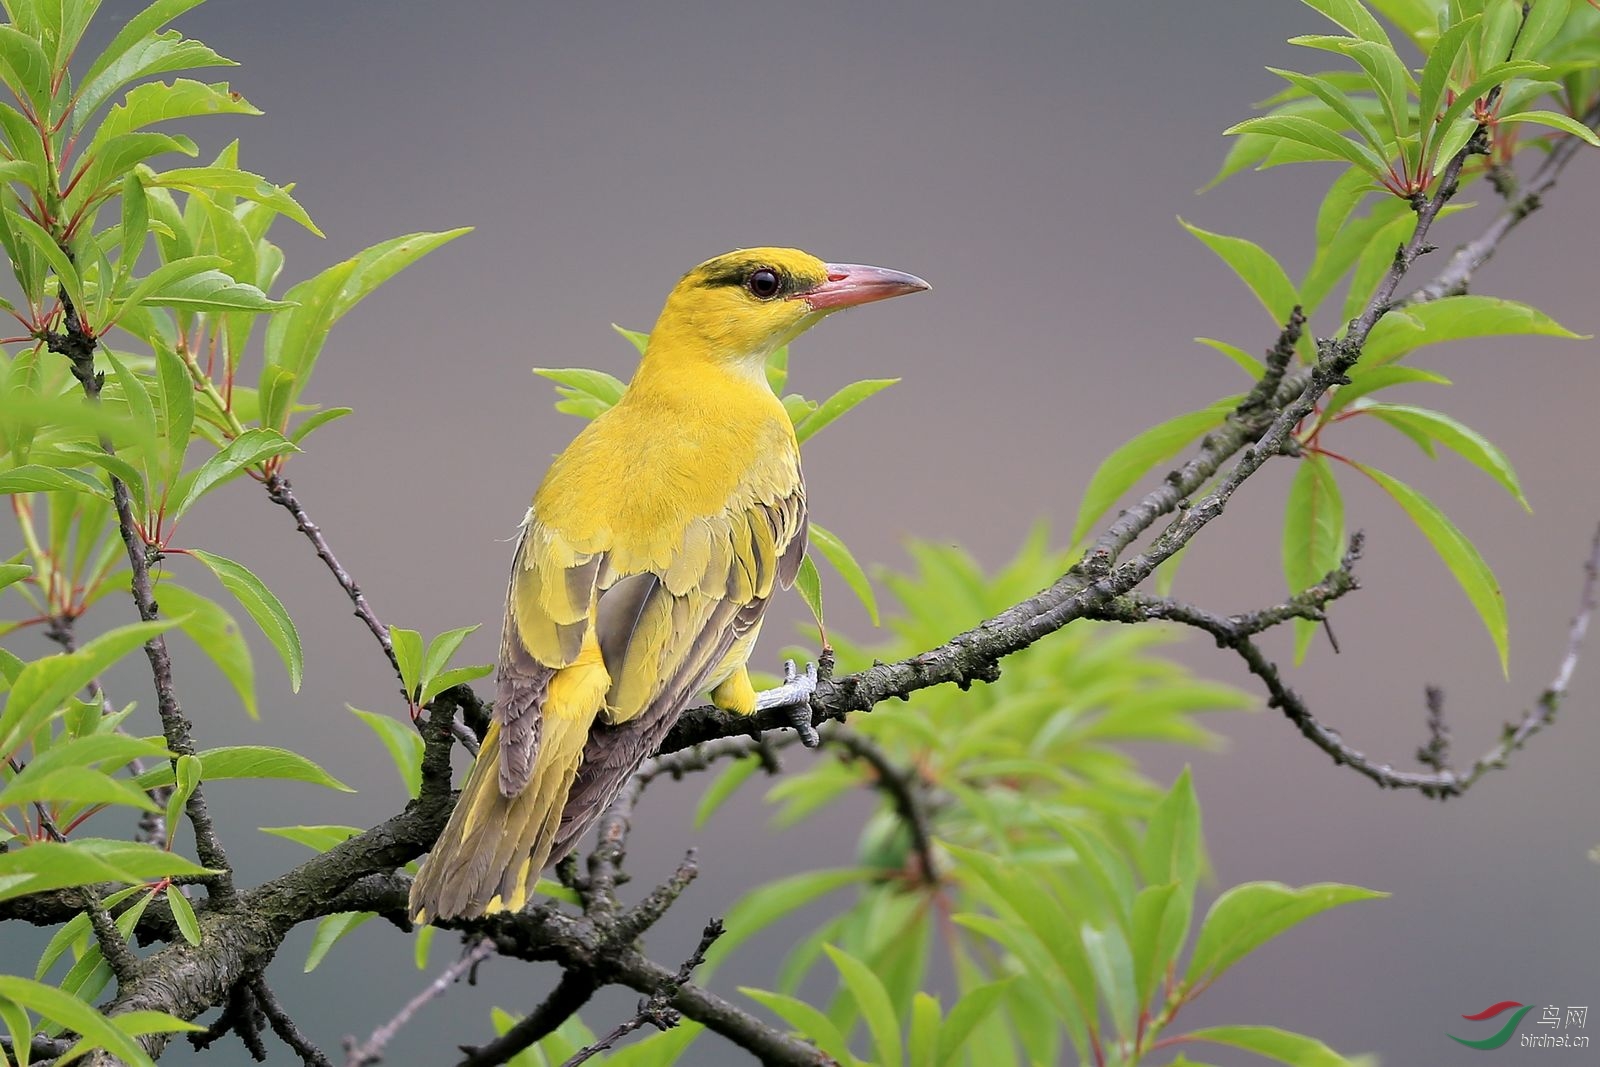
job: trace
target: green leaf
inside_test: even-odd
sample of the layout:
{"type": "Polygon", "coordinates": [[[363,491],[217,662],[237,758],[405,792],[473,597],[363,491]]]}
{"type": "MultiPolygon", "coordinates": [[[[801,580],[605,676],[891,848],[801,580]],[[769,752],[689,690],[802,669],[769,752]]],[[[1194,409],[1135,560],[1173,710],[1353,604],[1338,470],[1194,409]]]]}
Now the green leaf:
{"type": "Polygon", "coordinates": [[[1489,566],[1475,547],[1431,500],[1404,483],[1377,469],[1357,464],[1358,469],[1372,478],[1399,503],[1428,539],[1457,580],[1480,616],[1498,651],[1503,673],[1509,674],[1508,623],[1503,594],[1489,566]]]}
{"type": "Polygon", "coordinates": [[[64,843],[44,841],[0,853],[0,900],[67,887],[105,882],[138,883],[163,877],[212,873],[181,856],[146,844],[91,838],[76,838],[64,843]]]}
{"type": "Polygon", "coordinates": [[[1259,359],[1235,345],[1209,338],[1197,337],[1195,341],[1212,349],[1227,357],[1247,373],[1254,380],[1258,380],[1265,374],[1265,365],[1259,359]]]}
{"type": "Polygon", "coordinates": [[[131,1067],[154,1067],[154,1062],[133,1039],[82,999],[60,989],[13,975],[0,975],[0,998],[16,1003],[57,1024],[63,1029],[81,1035],[83,1048],[102,1048],[119,1058],[131,1067]]]}
{"type": "Polygon", "coordinates": [[[295,427],[289,436],[289,440],[298,447],[302,441],[318,428],[353,413],[353,409],[348,407],[333,407],[314,412],[295,427]]]}
{"type": "Polygon", "coordinates": [[[271,299],[254,285],[238,282],[221,271],[209,269],[182,277],[142,297],[142,304],[170,307],[185,311],[204,312],[262,312],[292,307],[290,302],[271,299]]]}
{"type": "Polygon", "coordinates": [[[66,766],[40,773],[30,764],[0,790],[0,808],[38,803],[65,803],[84,806],[119,804],[146,811],[158,810],[145,794],[124,779],[114,778],[101,771],[85,767],[66,766]]]}
{"type": "Polygon", "coordinates": [[[183,754],[171,763],[174,776],[174,785],[167,799],[165,812],[168,828],[177,828],[180,814],[201,782],[203,766],[202,761],[194,755],[183,754]]]}
{"type": "MultiPolygon", "coordinates": [[[[17,237],[25,242],[44,258],[69,296],[77,306],[86,307],[81,279],[75,266],[53,236],[24,214],[7,212],[8,222],[17,237]]],[[[7,29],[0,24],[0,31],[7,29]]]]}
{"type": "Polygon", "coordinates": [[[1528,511],[1532,510],[1524,494],[1512,465],[1502,450],[1478,433],[1452,417],[1431,409],[1392,403],[1370,403],[1364,410],[1404,421],[1460,455],[1492,477],[1528,511]]]}
{"type": "Polygon", "coordinates": [[[1353,1062],[1336,1053],[1321,1041],[1302,1035],[1267,1026],[1219,1026],[1192,1031],[1185,1035],[1188,1039],[1216,1043],[1244,1050],[1293,1067],[1354,1067],[1353,1062]]]}
{"type": "Polygon", "coordinates": [[[1381,136],[1371,122],[1352,102],[1344,93],[1324,79],[1268,66],[1269,71],[1278,75],[1297,87],[1321,99],[1377,152],[1383,152],[1387,139],[1381,136]]]}
{"type": "Polygon", "coordinates": [[[122,26],[109,45],[94,61],[79,81],[82,86],[73,127],[75,131],[85,123],[105,100],[122,84],[155,73],[213,65],[233,65],[196,42],[184,40],[176,31],[158,35],[160,29],[177,16],[199,5],[204,0],[157,0],[122,26]],[[210,54],[214,62],[206,62],[194,49],[210,54]]]}
{"type": "Polygon", "coordinates": [[[1341,28],[1363,40],[1388,44],[1388,38],[1381,25],[1360,0],[1302,0],[1305,4],[1328,18],[1341,28]]]}
{"type": "Polygon", "coordinates": [[[1138,1003],[1149,1004],[1175,962],[1187,933],[1193,901],[1182,885],[1175,881],[1160,885],[1149,885],[1139,891],[1133,902],[1130,938],[1130,951],[1134,964],[1136,998],[1138,1003]]]}
{"type": "Polygon", "coordinates": [[[830,531],[810,521],[808,539],[809,547],[819,552],[844,579],[866,609],[873,626],[879,626],[879,612],[874,591],[865,572],[841,540],[830,531]]]}
{"type": "MultiPolygon", "coordinates": [[[[38,41],[10,25],[0,25],[0,80],[18,96],[41,121],[48,121],[51,92],[51,62],[38,41]]],[[[8,5],[8,10],[14,10],[14,6],[8,5]]]]}
{"type": "Polygon", "coordinates": [[[245,469],[273,457],[297,451],[296,447],[275,429],[251,428],[229,442],[202,465],[169,514],[173,522],[181,518],[198,499],[217,485],[233,477],[245,469]]]}
{"type": "Polygon", "coordinates": [[[424,746],[420,735],[415,728],[388,716],[349,707],[347,708],[370,727],[387,750],[411,797],[415,798],[420,795],[421,777],[421,763],[424,746]]]}
{"type": "MultiPolygon", "coordinates": [[[[218,747],[198,753],[206,781],[229,779],[276,779],[297,781],[318,785],[345,792],[355,791],[329,774],[313,761],[295,752],[278,747],[246,745],[218,747]]],[[[148,788],[171,783],[174,779],[171,766],[152,768],[136,779],[141,787],[148,788]]]]}
{"type": "Polygon", "coordinates": [[[324,852],[365,831],[358,827],[335,825],[302,825],[281,827],[261,827],[262,832],[301,844],[318,852],[324,852]]]}
{"type": "Polygon", "coordinates": [[[340,318],[387,281],[429,253],[471,232],[473,227],[463,227],[441,232],[416,232],[392,238],[369,247],[357,255],[355,269],[344,288],[340,291],[334,305],[334,317],[340,318]]]}
{"type": "Polygon", "coordinates": [[[1380,318],[1369,335],[1363,350],[1361,366],[1377,367],[1406,355],[1424,346],[1466,338],[1512,335],[1536,335],[1572,338],[1580,337],[1535,308],[1515,301],[1476,295],[1459,295],[1407,306],[1400,312],[1392,312],[1380,318]]]}
{"type": "Polygon", "coordinates": [[[6,563],[0,563],[0,589],[19,581],[32,573],[32,567],[26,564],[6,563]]]}
{"type": "Polygon", "coordinates": [[[1200,864],[1201,818],[1190,771],[1186,765],[1172,786],[1151,812],[1136,859],[1144,879],[1149,884],[1176,882],[1192,890],[1198,878],[1200,864]]]}
{"type": "Polygon", "coordinates": [[[177,478],[182,471],[195,417],[194,385],[183,362],[171,348],[159,344],[156,348],[157,376],[161,406],[162,423],[167,442],[167,459],[165,480],[170,481],[177,478]]]}
{"type": "Polygon", "coordinates": [[[181,619],[180,628],[216,666],[235,691],[248,715],[253,719],[258,717],[253,657],[235,618],[215,601],[165,578],[156,586],[156,596],[165,611],[181,619]]]}
{"type": "Polygon", "coordinates": [[[702,829],[709,818],[740,786],[762,767],[761,760],[753,756],[745,756],[733,761],[719,774],[712,781],[703,794],[697,806],[693,825],[696,830],[702,829]]]}
{"type": "Polygon", "coordinates": [[[795,588],[806,604],[819,628],[824,627],[823,604],[820,577],[814,561],[808,554],[802,561],[795,580],[795,588]]]}
{"type": "Polygon", "coordinates": [[[72,695],[123,657],[176,624],[171,618],[152,622],[132,624],[112,630],[88,642],[76,652],[51,655],[29,662],[12,683],[4,708],[0,713],[0,753],[10,752],[44,722],[72,695]]]}
{"type": "Polygon", "coordinates": [[[1589,126],[1564,114],[1547,110],[1530,110],[1498,117],[1500,123],[1530,123],[1555,129],[1576,137],[1594,147],[1600,147],[1600,139],[1589,126]]]}
{"type": "Polygon", "coordinates": [[[130,89],[121,103],[112,108],[98,127],[87,151],[91,156],[110,139],[162,122],[211,114],[261,115],[261,111],[253,106],[225,82],[208,84],[189,79],[177,78],[170,83],[149,82],[130,89]]]}
{"type": "Polygon", "coordinates": [[[286,189],[272,184],[262,177],[245,171],[218,166],[173,169],[145,178],[146,185],[195,191],[208,196],[217,193],[236,196],[267,206],[298,223],[319,237],[325,236],[286,189]]]}
{"type": "Polygon", "coordinates": [[[833,962],[845,987],[849,990],[855,1007],[865,1020],[873,1039],[878,1062],[884,1064],[898,1064],[902,1062],[903,1046],[896,1012],[885,987],[875,974],[859,959],[831,945],[825,945],[824,950],[833,962]]]}
{"type": "Polygon", "coordinates": [[[197,549],[189,549],[188,553],[209,568],[252,618],[280,655],[287,669],[293,691],[298,692],[303,676],[303,653],[298,633],[292,620],[277,597],[250,571],[241,564],[218,555],[197,549]]]}
{"type": "Polygon", "coordinates": [[[1222,424],[1239,401],[1232,396],[1198,411],[1184,414],[1143,432],[1117,449],[1101,463],[1092,477],[1079,508],[1072,536],[1073,543],[1081,541],[1095,523],[1131,488],[1157,464],[1172,457],[1195,439],[1222,424]]]}
{"type": "Polygon", "coordinates": [[[429,693],[429,684],[444,671],[466,637],[479,628],[478,624],[448,631],[437,636],[430,642],[423,660],[420,679],[423,687],[421,702],[425,703],[444,687],[435,688],[429,693]]]}
{"type": "Polygon", "coordinates": [[[611,328],[629,342],[634,348],[637,354],[642,356],[648,347],[649,333],[632,330],[613,323],[611,328]]]}
{"type": "Polygon", "coordinates": [[[866,399],[900,380],[896,379],[873,379],[858,381],[846,386],[835,393],[794,426],[797,440],[802,443],[866,399]]]}
{"type": "Polygon", "coordinates": [[[906,1054],[906,1064],[910,1067],[934,1067],[937,1040],[941,1019],[939,1001],[929,994],[919,990],[913,996],[911,1008],[911,1023],[908,1035],[906,1054]]]}
{"type": "MultiPolygon", "coordinates": [[[[582,368],[534,368],[533,373],[565,387],[561,393],[568,397],[591,397],[598,401],[606,408],[614,406],[620,399],[625,389],[625,383],[608,373],[582,368]]],[[[632,333],[613,326],[626,336],[632,333]]]]}
{"type": "Polygon", "coordinates": [[[1243,280],[1267,311],[1274,325],[1281,328],[1289,319],[1295,306],[1300,302],[1296,288],[1276,260],[1261,247],[1248,240],[1205,231],[1179,218],[1180,224],[1209,248],[1243,280]]]}
{"type": "Polygon", "coordinates": [[[864,867],[808,871],[767,883],[748,892],[727,912],[724,921],[727,932],[712,945],[698,974],[705,980],[744,941],[781,918],[813,902],[824,895],[849,885],[870,881],[877,874],[873,869],[864,867]]]}
{"type": "Polygon", "coordinates": [[[374,912],[344,912],[326,916],[319,922],[303,969],[305,973],[309,973],[319,965],[336,942],[349,932],[375,916],[374,912]]]}
{"type": "Polygon", "coordinates": [[[1354,886],[1326,883],[1294,888],[1275,882],[1250,882],[1229,889],[1219,896],[1208,912],[1195,945],[1186,978],[1188,984],[1213,981],[1233,965],[1267,941],[1319,913],[1356,901],[1383,898],[1386,894],[1354,886]]]}
{"type": "Polygon", "coordinates": [[[965,1049],[969,1038],[978,1025],[990,1016],[999,1003],[1010,983],[1009,979],[977,986],[968,990],[952,1008],[941,1026],[937,1042],[936,1067],[949,1067],[956,1063],[965,1049]]]}
{"type": "Polygon", "coordinates": [[[425,705],[429,703],[437,696],[455,685],[467,683],[492,674],[496,667],[492,664],[481,664],[448,669],[441,672],[429,680],[422,689],[421,704],[425,705]]]}
{"type": "Polygon", "coordinates": [[[805,1002],[789,996],[748,987],[739,987],[740,992],[771,1010],[794,1028],[795,1032],[814,1044],[842,1067],[855,1067],[860,1062],[850,1054],[847,1041],[830,1019],[823,1013],[805,1002]]]}
{"type": "Polygon", "coordinates": [[[1441,115],[1440,109],[1451,73],[1469,34],[1474,30],[1481,16],[1473,15],[1457,22],[1442,34],[1429,51],[1420,81],[1418,114],[1424,137],[1422,146],[1424,159],[1428,158],[1428,146],[1444,129],[1437,123],[1441,115]]]}
{"type": "Polygon", "coordinates": [[[165,891],[165,897],[181,934],[189,944],[197,946],[201,943],[202,934],[198,920],[192,906],[177,886],[169,884],[165,891]]]}
{"type": "Polygon", "coordinates": [[[1338,133],[1312,118],[1289,114],[1273,114],[1246,119],[1223,131],[1224,135],[1257,134],[1292,142],[1305,146],[1311,159],[1347,162],[1376,178],[1387,172],[1388,164],[1370,148],[1338,133]]]}
{"type": "Polygon", "coordinates": [[[1082,924],[1079,933],[1089,965],[1095,977],[1099,996],[1104,1002],[1119,1035],[1125,1040],[1132,1040],[1141,1004],[1136,993],[1134,964],[1128,941],[1119,926],[1112,922],[1098,926],[1088,923],[1082,924]]]}
{"type": "Polygon", "coordinates": [[[420,632],[391,625],[388,628],[391,646],[396,658],[399,672],[408,694],[415,693],[420,683],[423,654],[423,646],[420,632]]]}
{"type": "Polygon", "coordinates": [[[111,498],[110,489],[90,475],[74,470],[41,466],[36,464],[26,464],[0,473],[0,494],[9,495],[23,493],[63,491],[77,493],[85,493],[106,500],[111,498]]]}
{"type": "MultiPolygon", "coordinates": [[[[1342,497],[1330,462],[1319,454],[1306,454],[1299,463],[1286,500],[1281,550],[1284,575],[1291,594],[1298,594],[1318,582],[1339,565],[1344,551],[1344,511],[1342,497]]],[[[1297,617],[1294,621],[1296,664],[1302,661],[1317,630],[1317,622],[1297,617]]]]}
{"type": "MultiPolygon", "coordinates": [[[[180,282],[184,279],[221,266],[225,262],[222,257],[213,255],[190,256],[169,260],[138,281],[126,295],[116,302],[113,321],[120,319],[126,310],[142,305],[151,294],[180,282]]],[[[133,264],[128,262],[127,267],[131,270],[133,264]]]]}
{"type": "MultiPolygon", "coordinates": [[[[1484,99],[1493,88],[1514,78],[1526,75],[1544,73],[1547,69],[1543,64],[1519,60],[1494,65],[1485,70],[1474,80],[1458,91],[1452,103],[1448,105],[1439,120],[1438,129],[1449,132],[1459,118],[1468,124],[1469,131],[1476,126],[1468,112],[1478,101],[1484,99]]],[[[1448,140],[1438,140],[1441,161],[1449,157],[1444,154],[1449,145],[1448,140]]],[[[1450,148],[1451,156],[1460,148],[1450,148]]],[[[1460,143],[1465,144],[1465,137],[1460,143]]]]}
{"type": "Polygon", "coordinates": [[[1359,363],[1351,370],[1349,383],[1335,388],[1316,423],[1318,427],[1325,425],[1336,415],[1347,408],[1356,400],[1375,392],[1400,384],[1420,382],[1434,384],[1451,385],[1451,381],[1442,375],[1417,368],[1397,365],[1369,368],[1359,363]]]}

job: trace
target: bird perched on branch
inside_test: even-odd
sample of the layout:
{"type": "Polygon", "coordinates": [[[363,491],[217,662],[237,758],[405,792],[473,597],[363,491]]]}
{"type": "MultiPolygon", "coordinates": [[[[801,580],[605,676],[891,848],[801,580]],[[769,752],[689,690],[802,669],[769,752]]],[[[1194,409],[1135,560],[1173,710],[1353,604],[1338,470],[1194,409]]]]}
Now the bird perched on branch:
{"type": "Polygon", "coordinates": [[[681,278],[663,308],[636,373],[619,403],[592,421],[551,465],[527,513],[513,561],[498,668],[493,720],[451,818],[411,888],[410,909],[419,922],[523,908],[544,866],[568,853],[697,694],[708,690],[715,705],[742,715],[764,707],[792,706],[797,729],[813,738],[809,706],[814,670],[765,693],[756,692],[745,668],[774,588],[791,586],[806,550],[806,499],[795,433],[764,372],[768,355],[834,311],[929,288],[917,277],[884,268],[826,263],[797,249],[757,248],[734,251],[703,263],[681,278]]]}

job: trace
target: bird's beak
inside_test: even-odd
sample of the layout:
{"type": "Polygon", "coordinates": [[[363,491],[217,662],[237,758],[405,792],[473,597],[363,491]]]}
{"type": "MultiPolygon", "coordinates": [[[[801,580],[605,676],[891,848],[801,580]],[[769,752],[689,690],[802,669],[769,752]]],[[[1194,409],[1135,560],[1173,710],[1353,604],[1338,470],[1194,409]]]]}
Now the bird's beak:
{"type": "Polygon", "coordinates": [[[886,299],[931,288],[927,282],[910,274],[890,269],[858,264],[826,264],[828,280],[804,292],[795,294],[794,298],[803,299],[813,311],[831,311],[886,299]]]}

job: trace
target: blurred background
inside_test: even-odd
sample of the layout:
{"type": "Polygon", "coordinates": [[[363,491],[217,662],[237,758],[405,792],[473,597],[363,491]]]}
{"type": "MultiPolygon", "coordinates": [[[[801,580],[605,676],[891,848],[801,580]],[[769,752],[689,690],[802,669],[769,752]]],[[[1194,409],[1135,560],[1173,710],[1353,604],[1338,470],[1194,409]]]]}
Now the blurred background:
{"type": "MultiPolygon", "coordinates": [[[[1190,339],[1210,335],[1262,352],[1277,329],[1238,281],[1174,219],[1261,242],[1298,276],[1312,254],[1312,217],[1333,169],[1317,166],[1244,174],[1199,197],[1227,148],[1220,132],[1281,85],[1263,66],[1321,67],[1284,39],[1327,27],[1293,0],[1195,4],[510,4],[212,0],[176,25],[243,65],[226,76],[266,117],[189,125],[207,158],[237,134],[245,167],[295,188],[327,240],[278,226],[291,284],[382,239],[412,230],[478,226],[377,293],[335,331],[307,399],[355,407],[356,415],[319,432],[289,470],[299,496],[384,621],[432,632],[478,622],[465,662],[492,660],[512,533],[548,460],[578,428],[530,366],[594,366],[627,378],[635,356],[607,324],[647,329],[673,281],[696,262],[738,245],[793,244],[830,258],[903,268],[931,280],[933,293],[832,320],[795,347],[791,387],[817,397],[861,376],[903,378],[807,446],[812,513],[872,565],[903,566],[908,538],[962,544],[997,567],[1041,518],[1064,540],[1088,476],[1111,449],[1147,426],[1244,388],[1240,371],[1190,339]]],[[[1140,753],[1163,782],[1192,762],[1219,888],[1252,879],[1356,882],[1394,895],[1317,918],[1248,959],[1184,1013],[1184,1024],[1277,1024],[1398,1066],[1490,1061],[1445,1039],[1463,1015],[1504,999],[1566,1007],[1600,1000],[1594,910],[1600,649],[1579,672],[1557,727],[1459,801],[1386,793],[1329,761],[1274,712],[1216,717],[1226,750],[1140,753]]],[[[1423,684],[1443,684],[1459,763],[1488,748],[1554,675],[1600,505],[1591,427],[1600,378],[1595,341],[1513,340],[1432,349],[1422,363],[1457,382],[1404,396],[1457,415],[1506,449],[1522,476],[1533,515],[1453,454],[1431,462],[1386,427],[1351,426],[1338,447],[1418,485],[1458,521],[1500,575],[1512,618],[1510,682],[1465,597],[1408,519],[1374,487],[1347,481],[1347,524],[1368,531],[1362,591],[1336,606],[1339,656],[1321,639],[1291,681],[1354,746],[1405,767],[1424,738],[1423,684]]],[[[256,644],[263,715],[252,723],[203,658],[181,659],[180,691],[203,744],[280,744],[303,750],[360,791],[350,796],[269,784],[220,783],[210,796],[245,885],[281,872],[305,850],[255,831],[258,824],[377,823],[405,801],[387,755],[344,705],[403,715],[388,665],[287,515],[241,484],[184,522],[184,543],[223,549],[258,571],[294,613],[308,652],[304,690],[291,697],[275,655],[256,644]]],[[[747,887],[785,873],[851,861],[857,824],[838,814],[774,837],[751,788],[699,833],[689,828],[701,782],[658,785],[633,837],[629,866],[639,885],[664,878],[687,847],[699,847],[703,876],[648,939],[650,955],[672,966],[747,887]]],[[[1600,328],[1595,288],[1597,153],[1587,154],[1477,280],[1476,291],[1528,300],[1583,334],[1600,328]]],[[[410,965],[410,941],[373,922],[301,978],[311,927],[293,936],[269,974],[292,1015],[324,1049],[373,1030],[428,980],[410,965]]],[[[1184,564],[1177,592],[1226,613],[1282,599],[1278,525],[1291,463],[1254,479],[1184,564]]],[[[494,960],[403,1031],[387,1062],[432,1065],[489,1036],[488,1007],[524,1013],[554,984],[555,970],[494,960]]],[[[772,984],[772,963],[804,921],[742,950],[712,985],[772,984]]],[[[1251,688],[1238,662],[1196,638],[1175,653],[1199,672],[1251,688]]],[[[823,570],[833,628],[870,638],[842,582],[823,570]]],[[[774,668],[802,613],[795,601],[769,623],[762,657],[774,668]]],[[[620,993],[584,1013],[600,1032],[631,1014],[635,996],[620,993]]],[[[1434,231],[1446,251],[1479,232],[1489,206],[1434,231]]],[[[708,1035],[684,1062],[745,1063],[744,1056],[708,1035]]],[[[112,678],[113,695],[152,708],[148,676],[112,678]]],[[[143,3],[107,0],[97,20],[100,41],[143,3]]],[[[1592,1062],[1596,1053],[1538,1049],[1538,1062],[1592,1062]]],[[[238,1045],[195,1062],[244,1062],[238,1045]]],[[[1496,1063],[1534,1055],[1509,1045],[1496,1063]]]]}

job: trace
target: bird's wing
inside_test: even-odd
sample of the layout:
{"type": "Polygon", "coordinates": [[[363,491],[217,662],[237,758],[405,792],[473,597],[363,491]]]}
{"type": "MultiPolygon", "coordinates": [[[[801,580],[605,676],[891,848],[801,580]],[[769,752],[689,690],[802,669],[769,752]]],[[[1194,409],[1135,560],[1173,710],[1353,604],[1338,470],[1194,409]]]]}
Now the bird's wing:
{"type": "Polygon", "coordinates": [[[605,554],[578,552],[530,510],[514,557],[497,674],[494,714],[501,727],[499,782],[501,793],[508,797],[519,794],[531,778],[540,742],[543,709],[550,683],[557,670],[574,662],[582,649],[594,605],[596,580],[605,554]]]}
{"type": "Polygon", "coordinates": [[[593,727],[569,795],[552,855],[561,856],[594,820],[641,761],[655,751],[690,699],[707,687],[732,646],[758,624],[775,585],[791,585],[804,554],[807,527],[804,484],[794,467],[795,474],[787,486],[773,486],[715,516],[690,522],[682,548],[667,567],[619,577],[601,572],[600,583],[608,586],[598,599],[596,631],[604,663],[612,679],[606,709],[593,727]]]}

